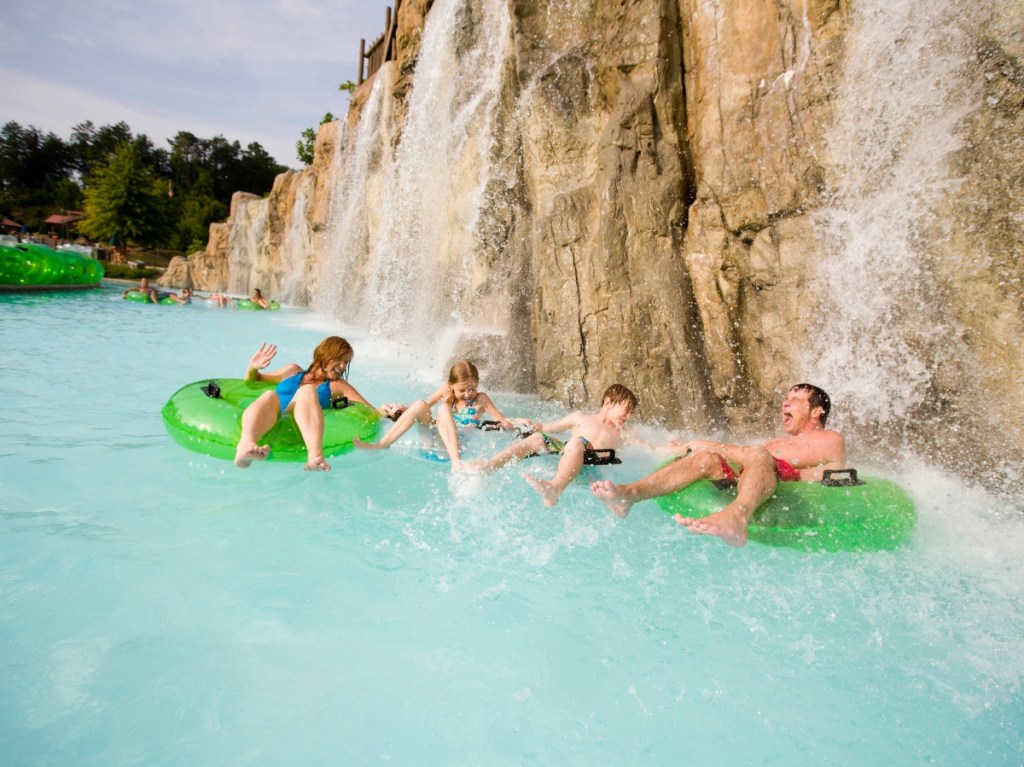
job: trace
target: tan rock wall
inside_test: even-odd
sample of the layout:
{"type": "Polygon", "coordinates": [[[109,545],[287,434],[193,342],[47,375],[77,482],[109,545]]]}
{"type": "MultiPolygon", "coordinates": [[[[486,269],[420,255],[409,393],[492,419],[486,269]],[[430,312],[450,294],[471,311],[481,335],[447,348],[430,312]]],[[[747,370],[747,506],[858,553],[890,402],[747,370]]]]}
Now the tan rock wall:
{"type": "MultiPolygon", "coordinates": [[[[779,395],[804,367],[823,311],[822,272],[829,262],[815,220],[841,170],[825,137],[834,124],[853,14],[846,0],[509,0],[512,40],[489,43],[510,48],[496,120],[487,206],[468,268],[451,276],[450,293],[477,301],[468,317],[506,332],[497,385],[528,390],[572,404],[595,404],[604,386],[616,380],[638,390],[644,417],[701,433],[726,427],[736,435],[752,435],[773,428],[779,395]]],[[[893,423],[890,435],[916,431],[921,450],[967,467],[969,453],[995,456],[1022,447],[1024,291],[1019,275],[1021,202],[1013,195],[1024,175],[1022,140],[1021,9],[1014,5],[979,33],[975,80],[983,83],[986,108],[964,118],[965,148],[955,159],[964,178],[939,213],[953,236],[934,235],[922,261],[968,354],[936,365],[927,401],[915,418],[960,418],[972,437],[957,454],[934,427],[911,430],[893,423]],[[999,394],[983,414],[970,413],[972,375],[999,394]],[[995,425],[1005,427],[999,447],[986,451],[984,437],[995,425]]],[[[344,131],[341,122],[320,127],[312,168],[280,179],[267,200],[237,200],[228,224],[213,227],[207,252],[189,259],[197,288],[269,286],[272,293],[301,274],[296,302],[308,302],[326,249],[335,248],[332,198],[339,152],[348,152],[370,91],[366,85],[355,95],[344,131]]],[[[380,158],[401,141],[429,0],[407,0],[398,16],[397,61],[382,69],[388,93],[367,186],[370,210],[385,183],[380,158]]],[[[473,36],[481,0],[470,0],[455,32],[473,36]]],[[[493,338],[468,339],[463,352],[494,355],[493,338]]],[[[351,264],[348,287],[366,283],[366,263],[351,264]]],[[[378,210],[363,226],[367,240],[379,230],[378,210]]]]}

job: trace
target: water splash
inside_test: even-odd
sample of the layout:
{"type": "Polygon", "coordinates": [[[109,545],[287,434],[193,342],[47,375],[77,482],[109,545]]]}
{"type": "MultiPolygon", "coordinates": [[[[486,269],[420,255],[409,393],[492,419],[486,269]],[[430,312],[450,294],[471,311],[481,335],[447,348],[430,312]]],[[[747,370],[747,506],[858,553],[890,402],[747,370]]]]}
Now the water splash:
{"type": "Polygon", "coordinates": [[[936,372],[956,355],[952,320],[944,313],[930,269],[927,243],[946,236],[950,223],[934,214],[935,206],[959,184],[946,160],[959,147],[958,124],[976,105],[980,94],[961,75],[972,50],[963,10],[950,0],[903,5],[879,0],[867,0],[852,7],[853,23],[834,127],[827,139],[835,170],[830,202],[815,217],[828,259],[823,281],[828,310],[823,312],[818,328],[819,350],[809,362],[807,374],[819,381],[865,425],[905,420],[926,400],[936,372]]]}

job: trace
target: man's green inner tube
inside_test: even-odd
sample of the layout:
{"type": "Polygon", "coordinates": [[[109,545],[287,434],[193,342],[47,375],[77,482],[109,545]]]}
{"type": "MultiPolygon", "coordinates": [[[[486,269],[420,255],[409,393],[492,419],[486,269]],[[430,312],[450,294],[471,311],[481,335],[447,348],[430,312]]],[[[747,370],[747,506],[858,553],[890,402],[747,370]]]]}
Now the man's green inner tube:
{"type": "MultiPolygon", "coordinates": [[[[752,517],[748,531],[749,540],[773,546],[793,548],[808,551],[875,551],[895,549],[908,540],[916,520],[916,510],[908,494],[895,483],[887,479],[866,477],[860,485],[829,487],[817,482],[779,482],[774,495],[752,517]]],[[[680,491],[655,499],[666,513],[700,518],[721,510],[736,497],[736,487],[721,489],[709,480],[701,480],[680,491]]]]}

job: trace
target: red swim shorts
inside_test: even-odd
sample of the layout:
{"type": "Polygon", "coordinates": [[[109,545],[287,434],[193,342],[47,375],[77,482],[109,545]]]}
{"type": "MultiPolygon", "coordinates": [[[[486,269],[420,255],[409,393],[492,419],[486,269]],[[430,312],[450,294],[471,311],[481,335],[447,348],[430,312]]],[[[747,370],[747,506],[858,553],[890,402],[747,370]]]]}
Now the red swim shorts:
{"type": "MultiPolygon", "coordinates": [[[[788,462],[780,458],[774,458],[778,479],[783,482],[792,482],[801,480],[800,472],[788,462]]],[[[738,476],[731,466],[727,463],[725,459],[720,457],[721,467],[723,474],[722,479],[737,479],[738,476]]]]}

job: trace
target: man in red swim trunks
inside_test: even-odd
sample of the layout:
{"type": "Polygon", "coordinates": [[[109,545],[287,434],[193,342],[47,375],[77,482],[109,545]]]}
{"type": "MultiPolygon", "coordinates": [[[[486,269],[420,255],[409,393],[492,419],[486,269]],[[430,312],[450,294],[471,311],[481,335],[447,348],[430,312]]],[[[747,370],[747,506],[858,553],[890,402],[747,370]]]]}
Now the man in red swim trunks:
{"type": "Polygon", "coordinates": [[[831,406],[829,396],[817,386],[801,382],[790,389],[782,406],[782,427],[787,435],[767,440],[759,445],[743,446],[700,440],[672,444],[682,457],[636,482],[619,485],[604,480],[591,484],[592,492],[617,515],[624,518],[634,503],[674,492],[701,479],[738,479],[736,499],[719,512],[700,519],[675,515],[675,520],[693,533],[717,536],[733,547],[746,544],[748,522],[754,511],[772,495],[779,481],[820,481],[825,470],[845,468],[845,443],[840,433],[824,428],[831,406]]]}

